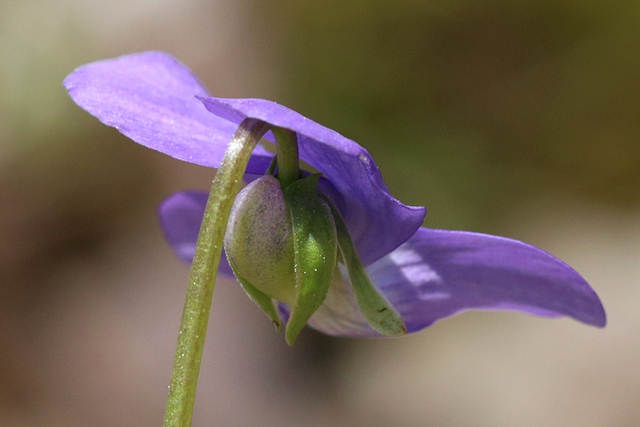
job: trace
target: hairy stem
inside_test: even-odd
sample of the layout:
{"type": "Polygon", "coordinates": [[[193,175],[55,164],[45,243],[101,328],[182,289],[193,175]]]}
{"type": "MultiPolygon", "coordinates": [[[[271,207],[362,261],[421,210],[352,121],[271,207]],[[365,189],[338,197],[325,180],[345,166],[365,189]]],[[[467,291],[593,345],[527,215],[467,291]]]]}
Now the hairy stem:
{"type": "Polygon", "coordinates": [[[214,179],[205,211],[191,268],[189,282],[178,339],[163,427],[187,427],[191,425],[199,371],[210,312],[213,292],[223,244],[223,239],[233,202],[252,152],[259,140],[269,128],[268,124],[255,119],[245,119],[240,125],[228,147],[221,165],[214,179]]]}

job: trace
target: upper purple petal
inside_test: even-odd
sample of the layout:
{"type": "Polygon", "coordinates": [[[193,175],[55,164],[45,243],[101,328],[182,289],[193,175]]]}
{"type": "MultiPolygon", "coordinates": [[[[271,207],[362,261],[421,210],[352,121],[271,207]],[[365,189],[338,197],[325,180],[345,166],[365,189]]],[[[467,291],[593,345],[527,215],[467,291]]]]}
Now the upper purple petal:
{"type": "Polygon", "coordinates": [[[279,127],[288,129],[298,134],[300,158],[323,173],[341,197],[333,197],[347,224],[352,238],[364,263],[368,264],[387,254],[409,238],[421,226],[426,212],[424,208],[408,206],[401,203],[390,194],[375,162],[368,151],[353,141],[328,128],[321,125],[288,108],[271,101],[256,99],[227,99],[203,97],[202,100],[208,110],[220,117],[238,124],[246,117],[258,119],[279,127]]]}
{"type": "MultiPolygon", "coordinates": [[[[606,324],[606,315],[597,294],[578,273],[562,261],[539,249],[521,242],[500,237],[468,232],[425,229],[421,228],[414,236],[396,250],[368,267],[372,280],[403,317],[409,332],[416,332],[439,320],[467,310],[509,310],[550,317],[568,316],[585,323],[601,327],[606,324]]],[[[353,300],[347,297],[328,299],[328,306],[320,308],[309,325],[331,335],[360,336],[379,336],[363,320],[353,300]]],[[[348,287],[339,291],[347,294],[348,287]]]]}
{"type": "MultiPolygon", "coordinates": [[[[375,163],[367,151],[356,143],[292,110],[270,101],[250,99],[221,99],[208,97],[207,91],[189,69],[168,54],[157,52],[147,52],[88,64],[77,69],[63,82],[75,102],[106,124],[114,127],[138,143],[184,161],[211,167],[218,167],[228,143],[241,120],[247,116],[298,132],[301,158],[323,173],[329,180],[322,185],[342,211],[363,262],[369,263],[383,256],[408,239],[422,223],[425,213],[425,208],[405,206],[390,195],[375,163]],[[196,98],[201,98],[207,109],[196,98]]],[[[248,173],[264,173],[272,155],[261,147],[257,147],[247,169],[248,173]]]]}
{"type": "MultiPolygon", "coordinates": [[[[90,63],[78,68],[66,78],[63,84],[76,103],[104,123],[117,129],[122,133],[138,143],[178,159],[199,165],[217,168],[220,164],[227,146],[237,126],[208,112],[196,97],[208,95],[207,91],[190,70],[170,55],[160,52],[146,52],[90,63]]],[[[269,163],[271,155],[259,146],[254,152],[248,171],[262,174],[269,163]]]]}

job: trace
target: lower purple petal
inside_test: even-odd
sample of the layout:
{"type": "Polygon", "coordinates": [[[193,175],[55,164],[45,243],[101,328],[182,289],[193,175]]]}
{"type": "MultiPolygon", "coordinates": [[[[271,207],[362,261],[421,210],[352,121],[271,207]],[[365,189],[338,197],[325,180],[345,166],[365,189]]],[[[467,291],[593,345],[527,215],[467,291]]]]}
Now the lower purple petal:
{"type": "MultiPolygon", "coordinates": [[[[331,286],[324,302],[309,320],[307,324],[313,328],[329,335],[338,336],[361,337],[382,336],[372,328],[368,323],[361,312],[357,303],[356,298],[350,283],[344,277],[347,277],[344,271],[343,280],[333,280],[331,286]]],[[[286,311],[288,307],[282,306],[281,312],[286,311]]]]}
{"type": "Polygon", "coordinates": [[[438,320],[470,309],[489,310],[508,310],[549,317],[568,316],[585,323],[601,327],[606,324],[606,315],[597,294],[579,274],[564,262],[533,246],[507,238],[461,231],[436,230],[421,228],[413,237],[398,249],[370,267],[370,272],[376,283],[405,319],[409,332],[415,332],[438,320]]]}
{"type": "MultiPolygon", "coordinates": [[[[198,236],[208,197],[207,193],[203,191],[186,191],[175,193],[166,198],[160,205],[158,209],[158,214],[163,231],[167,240],[177,257],[183,261],[188,263],[192,262],[195,252],[198,236]]],[[[220,263],[219,271],[228,276],[233,276],[233,273],[223,253],[220,263]]]]}
{"type": "MultiPolygon", "coordinates": [[[[497,310],[516,311],[547,317],[568,316],[585,323],[601,327],[606,324],[606,315],[598,296],[583,278],[567,264],[539,249],[521,242],[501,237],[461,231],[436,230],[421,228],[406,242],[397,249],[367,268],[375,284],[404,319],[409,333],[418,331],[441,319],[469,310],[497,310]]],[[[207,197],[205,192],[179,192],[167,198],[159,207],[159,216],[167,239],[179,258],[188,263],[192,260],[207,197]]],[[[309,321],[309,326],[331,335],[356,337],[379,336],[367,323],[360,312],[349,284],[344,281],[333,283],[324,303],[309,321]]],[[[232,275],[224,256],[219,270],[224,274],[232,275]]],[[[281,305],[280,310],[286,312],[287,308],[281,305]]]]}
{"type": "MultiPolygon", "coordinates": [[[[418,331],[441,319],[469,310],[508,310],[548,317],[568,316],[591,325],[602,327],[607,323],[604,309],[596,293],[578,273],[562,261],[539,249],[521,242],[501,237],[461,231],[434,230],[421,228],[414,236],[396,250],[368,267],[372,280],[404,319],[409,333],[418,331]]],[[[342,295],[342,299],[329,295],[325,304],[312,318],[309,325],[325,333],[342,336],[380,336],[364,322],[349,288],[342,287],[331,290],[342,295]]]]}

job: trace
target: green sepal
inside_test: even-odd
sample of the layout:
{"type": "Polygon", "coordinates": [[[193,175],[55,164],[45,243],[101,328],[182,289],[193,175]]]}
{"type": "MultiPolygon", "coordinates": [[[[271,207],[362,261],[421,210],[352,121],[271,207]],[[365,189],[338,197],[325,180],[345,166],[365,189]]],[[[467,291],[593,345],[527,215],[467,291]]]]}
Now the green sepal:
{"type": "Polygon", "coordinates": [[[401,336],[407,333],[407,328],[403,319],[378,291],[372,283],[365,269],[360,260],[341,214],[330,199],[324,198],[330,207],[336,227],[339,247],[342,259],[347,269],[352,287],[360,310],[366,320],[374,330],[384,335],[391,336],[401,336]]]}
{"type": "Polygon", "coordinates": [[[309,319],[325,300],[336,264],[337,248],[337,234],[331,210],[327,204],[320,197],[316,186],[321,174],[314,174],[290,184],[284,191],[284,198],[290,210],[293,227],[296,288],[296,297],[286,326],[285,340],[291,346],[309,319]]]}
{"type": "Polygon", "coordinates": [[[254,303],[256,303],[261,310],[269,317],[274,324],[278,332],[282,329],[282,320],[279,315],[273,301],[270,297],[259,290],[240,275],[229,258],[227,258],[234,274],[246,293],[254,303]]]}

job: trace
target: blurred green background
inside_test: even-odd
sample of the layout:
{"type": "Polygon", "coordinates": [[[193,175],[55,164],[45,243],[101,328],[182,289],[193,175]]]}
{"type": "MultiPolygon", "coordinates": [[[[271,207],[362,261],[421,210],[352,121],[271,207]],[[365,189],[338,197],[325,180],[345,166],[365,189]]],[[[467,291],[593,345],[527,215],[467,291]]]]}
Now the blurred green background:
{"type": "Polygon", "coordinates": [[[267,98],[283,103],[359,142],[373,154],[393,195],[408,204],[428,206],[427,227],[472,230],[504,235],[533,243],[569,262],[589,280],[602,297],[611,322],[601,331],[567,320],[541,320],[516,314],[470,313],[442,322],[419,334],[398,340],[337,340],[309,331],[290,349],[234,283],[221,282],[217,288],[194,425],[255,426],[634,426],[640,422],[640,339],[640,120],[640,3],[634,1],[342,0],[309,1],[143,0],[92,2],[85,0],[0,0],[0,345],[0,426],[160,426],[188,269],[175,260],[162,239],[155,215],[156,205],[171,192],[187,188],[208,188],[213,171],[185,164],[138,146],[73,105],[60,83],[77,66],[90,61],[148,49],[166,50],[192,68],[215,96],[267,98]]]}

